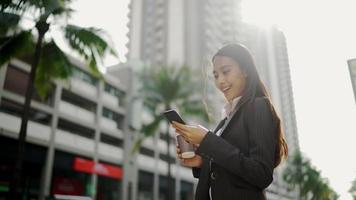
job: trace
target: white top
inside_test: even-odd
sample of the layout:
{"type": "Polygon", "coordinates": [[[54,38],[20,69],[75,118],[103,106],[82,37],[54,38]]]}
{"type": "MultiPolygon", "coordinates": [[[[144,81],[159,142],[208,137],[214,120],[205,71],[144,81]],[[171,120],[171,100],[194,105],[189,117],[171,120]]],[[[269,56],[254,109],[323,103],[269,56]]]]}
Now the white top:
{"type": "Polygon", "coordinates": [[[235,97],[231,102],[227,102],[225,105],[223,110],[222,111],[222,119],[226,118],[224,117],[229,117],[230,113],[231,115],[233,111],[237,104],[241,98],[243,96],[237,96],[239,97],[235,97]]]}
{"type": "Polygon", "coordinates": [[[222,133],[222,132],[228,123],[227,123],[232,116],[235,110],[234,110],[235,108],[242,96],[239,96],[235,98],[230,102],[227,102],[224,107],[222,111],[222,119],[227,118],[224,125],[216,132],[216,135],[220,136],[222,133]]]}

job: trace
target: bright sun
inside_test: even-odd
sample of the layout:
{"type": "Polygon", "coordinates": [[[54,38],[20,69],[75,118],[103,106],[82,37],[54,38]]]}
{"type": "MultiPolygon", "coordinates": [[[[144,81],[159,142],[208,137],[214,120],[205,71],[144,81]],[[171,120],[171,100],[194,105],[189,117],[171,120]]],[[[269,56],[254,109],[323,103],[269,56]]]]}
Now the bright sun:
{"type": "Polygon", "coordinates": [[[280,25],[284,17],[283,16],[285,10],[283,9],[286,3],[286,0],[271,0],[267,1],[259,0],[242,0],[242,17],[245,22],[254,24],[260,26],[264,26],[262,27],[273,25],[275,24],[280,25]]]}

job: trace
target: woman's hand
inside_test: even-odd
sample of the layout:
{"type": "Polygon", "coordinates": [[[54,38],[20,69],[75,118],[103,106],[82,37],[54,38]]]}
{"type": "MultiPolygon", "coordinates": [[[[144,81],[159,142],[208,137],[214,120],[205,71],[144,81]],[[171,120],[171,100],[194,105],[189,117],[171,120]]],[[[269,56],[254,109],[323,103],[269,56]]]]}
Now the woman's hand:
{"type": "Polygon", "coordinates": [[[200,125],[197,126],[193,125],[185,125],[174,121],[172,124],[173,128],[175,128],[177,133],[181,135],[185,138],[185,140],[192,144],[196,144],[196,145],[200,144],[203,139],[207,133],[208,131],[209,130],[200,125]]]}
{"type": "Polygon", "coordinates": [[[176,145],[176,147],[177,155],[181,162],[181,164],[187,167],[198,167],[200,168],[202,164],[202,160],[201,156],[197,155],[196,155],[192,158],[182,158],[182,156],[181,151],[178,145],[176,145]]]}

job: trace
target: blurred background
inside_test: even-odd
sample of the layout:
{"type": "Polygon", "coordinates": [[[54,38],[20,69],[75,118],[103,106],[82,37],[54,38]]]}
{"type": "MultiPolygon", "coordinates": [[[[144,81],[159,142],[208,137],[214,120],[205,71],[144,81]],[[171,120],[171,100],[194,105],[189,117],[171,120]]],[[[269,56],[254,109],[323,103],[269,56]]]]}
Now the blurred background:
{"type": "Polygon", "coordinates": [[[271,0],[267,1],[247,0],[110,0],[93,1],[43,0],[37,1],[1,0],[0,34],[0,199],[41,199],[154,200],[192,200],[197,182],[189,168],[180,165],[175,152],[175,134],[160,114],[167,109],[176,109],[188,123],[199,123],[213,129],[219,120],[224,98],[213,86],[211,57],[222,45],[230,43],[242,43],[250,49],[256,61],[261,76],[283,121],[283,126],[290,152],[288,160],[275,170],[273,183],[267,188],[266,195],[268,200],[321,200],[332,199],[349,200],[356,199],[356,122],[356,51],[355,2],[350,0],[327,1],[315,0],[271,0]]]}

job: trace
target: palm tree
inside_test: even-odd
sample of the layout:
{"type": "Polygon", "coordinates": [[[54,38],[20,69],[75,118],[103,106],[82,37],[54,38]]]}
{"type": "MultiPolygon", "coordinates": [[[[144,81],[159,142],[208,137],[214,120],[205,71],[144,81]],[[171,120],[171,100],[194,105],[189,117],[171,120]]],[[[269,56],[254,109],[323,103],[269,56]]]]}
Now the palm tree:
{"type": "Polygon", "coordinates": [[[184,116],[198,116],[208,122],[208,116],[206,113],[199,93],[201,90],[200,84],[196,81],[195,81],[191,75],[193,72],[186,66],[178,68],[173,66],[169,67],[164,65],[163,67],[151,68],[143,70],[142,77],[142,81],[143,85],[140,92],[141,93],[145,109],[149,112],[152,117],[152,122],[143,125],[141,131],[142,135],[136,141],[133,150],[135,153],[139,148],[144,139],[150,137],[159,132],[159,127],[162,122],[167,123],[167,128],[165,136],[165,139],[167,143],[167,150],[166,154],[168,167],[168,184],[167,199],[174,199],[174,195],[171,196],[173,189],[171,170],[171,162],[169,149],[171,141],[168,122],[162,117],[162,112],[174,108],[179,108],[180,113],[184,116]]]}
{"type": "Polygon", "coordinates": [[[356,200],[356,179],[354,180],[353,180],[352,184],[348,192],[350,193],[353,199],[354,200],[356,200]]]}
{"type": "Polygon", "coordinates": [[[298,198],[306,200],[336,200],[338,197],[337,193],[331,189],[329,185],[327,180],[321,177],[321,173],[311,165],[310,161],[302,156],[301,152],[297,151],[289,162],[287,167],[283,173],[283,178],[285,182],[289,184],[293,188],[297,188],[298,194],[298,198]]]}
{"type": "Polygon", "coordinates": [[[97,65],[108,52],[116,56],[115,52],[101,36],[101,30],[93,28],[84,28],[73,25],[67,24],[67,20],[72,12],[69,6],[71,0],[5,0],[0,2],[0,66],[2,66],[12,58],[17,57],[32,55],[31,71],[30,71],[21,120],[21,126],[19,134],[19,142],[14,174],[14,178],[10,186],[11,199],[17,199],[16,195],[19,189],[24,151],[25,151],[25,141],[27,130],[27,124],[29,116],[29,109],[35,86],[39,96],[44,97],[51,88],[51,81],[54,79],[67,79],[72,73],[73,66],[69,61],[65,53],[59,47],[51,36],[52,31],[60,30],[64,33],[64,37],[71,48],[81,56],[87,63],[93,73],[101,78],[97,65]],[[32,28],[26,29],[20,25],[24,23],[33,24],[32,28]]]}

